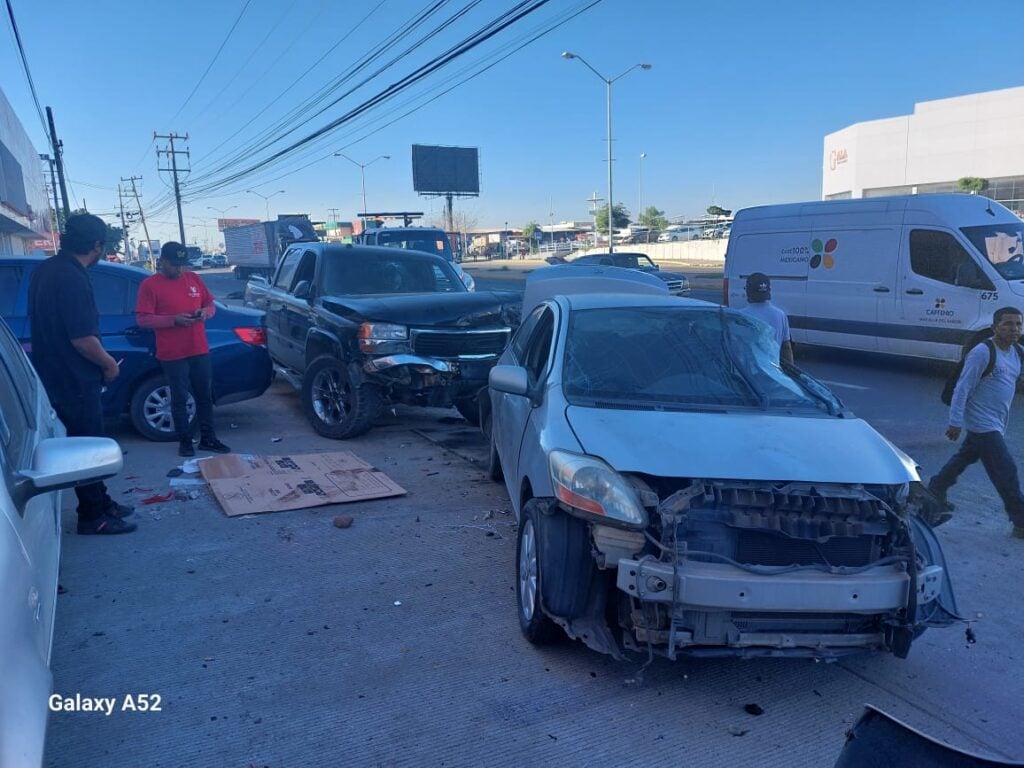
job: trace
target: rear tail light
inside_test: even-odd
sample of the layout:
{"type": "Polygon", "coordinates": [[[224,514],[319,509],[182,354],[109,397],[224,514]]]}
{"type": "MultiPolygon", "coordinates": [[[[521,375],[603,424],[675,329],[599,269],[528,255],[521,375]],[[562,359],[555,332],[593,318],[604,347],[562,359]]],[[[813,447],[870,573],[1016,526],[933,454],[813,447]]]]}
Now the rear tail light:
{"type": "Polygon", "coordinates": [[[243,327],[241,328],[235,328],[234,332],[239,339],[245,343],[260,346],[265,346],[267,342],[267,337],[265,329],[261,327],[243,327]]]}
{"type": "Polygon", "coordinates": [[[729,304],[729,278],[723,278],[722,289],[723,294],[722,299],[722,305],[728,308],[729,304]]]}

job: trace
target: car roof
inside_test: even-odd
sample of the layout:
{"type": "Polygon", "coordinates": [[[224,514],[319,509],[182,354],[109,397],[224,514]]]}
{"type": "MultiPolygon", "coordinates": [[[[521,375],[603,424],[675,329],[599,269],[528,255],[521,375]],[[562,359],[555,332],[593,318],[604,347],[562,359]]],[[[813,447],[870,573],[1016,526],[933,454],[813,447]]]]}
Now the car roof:
{"type": "Polygon", "coordinates": [[[703,308],[713,308],[719,306],[711,302],[694,299],[676,297],[666,293],[665,295],[649,294],[588,293],[559,296],[557,298],[564,301],[569,307],[571,311],[608,308],[642,307],[703,308]]]}
{"type": "MultiPolygon", "coordinates": [[[[131,276],[149,277],[153,273],[141,268],[125,264],[103,261],[101,261],[89,268],[105,272],[110,271],[126,273],[131,276]]],[[[0,260],[0,265],[8,264],[25,265],[36,265],[41,263],[47,259],[53,257],[23,256],[21,257],[10,257],[0,260]]]]}

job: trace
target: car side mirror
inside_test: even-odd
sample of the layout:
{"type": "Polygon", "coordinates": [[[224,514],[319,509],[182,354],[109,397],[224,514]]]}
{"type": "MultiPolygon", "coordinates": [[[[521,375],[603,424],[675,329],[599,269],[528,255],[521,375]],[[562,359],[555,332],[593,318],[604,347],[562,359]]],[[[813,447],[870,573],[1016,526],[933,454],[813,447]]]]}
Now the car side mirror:
{"type": "Polygon", "coordinates": [[[311,283],[307,280],[301,280],[296,286],[293,292],[294,296],[299,299],[308,299],[311,295],[311,283]]]}
{"type": "Polygon", "coordinates": [[[529,381],[526,369],[520,366],[508,365],[495,365],[489,373],[489,386],[496,391],[517,396],[527,396],[529,392],[529,381]]]}
{"type": "Polygon", "coordinates": [[[121,449],[117,442],[108,438],[87,437],[47,438],[38,444],[33,455],[32,468],[17,473],[13,500],[19,507],[32,498],[43,493],[70,488],[114,476],[123,469],[123,457],[121,449]]]}

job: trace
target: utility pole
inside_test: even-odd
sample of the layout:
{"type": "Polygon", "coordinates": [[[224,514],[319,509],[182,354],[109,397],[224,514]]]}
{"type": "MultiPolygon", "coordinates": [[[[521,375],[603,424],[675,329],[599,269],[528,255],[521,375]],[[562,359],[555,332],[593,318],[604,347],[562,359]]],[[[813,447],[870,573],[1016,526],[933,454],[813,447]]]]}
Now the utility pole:
{"type": "Polygon", "coordinates": [[[152,250],[152,242],[149,235],[147,226],[136,185],[136,181],[142,181],[142,176],[137,177],[133,175],[127,179],[121,177],[121,182],[130,182],[131,184],[133,195],[136,201],[139,212],[140,219],[146,240],[147,256],[147,261],[151,267],[155,267],[155,262],[152,250]]]}
{"type": "Polygon", "coordinates": [[[332,221],[337,225],[338,217],[338,213],[339,209],[335,207],[328,208],[328,210],[332,216],[332,221]]]}
{"type": "Polygon", "coordinates": [[[189,150],[175,150],[174,141],[179,140],[187,141],[189,137],[187,133],[183,136],[177,134],[173,132],[167,135],[160,135],[154,132],[154,139],[166,139],[169,143],[169,148],[164,150],[157,150],[158,159],[161,154],[170,156],[171,168],[163,168],[157,170],[171,172],[173,176],[173,183],[177,209],[179,228],[180,241],[183,247],[186,243],[181,204],[181,197],[176,156],[182,154],[189,158],[189,150]]]}
{"type": "Polygon", "coordinates": [[[124,243],[124,254],[125,262],[130,261],[130,255],[129,232],[124,209],[124,204],[121,185],[119,183],[118,188],[119,205],[122,228],[122,235],[124,243]]]}
{"type": "Polygon", "coordinates": [[[40,159],[48,163],[50,174],[50,186],[53,196],[53,213],[51,225],[51,230],[52,240],[55,253],[57,250],[56,236],[60,229],[59,222],[59,205],[57,185],[55,175],[54,162],[51,156],[47,154],[39,154],[40,159]]]}
{"type": "Polygon", "coordinates": [[[65,222],[69,218],[70,212],[62,156],[62,144],[58,139],[52,109],[46,106],[46,111],[49,125],[51,145],[54,155],[63,205],[63,212],[65,222]]]}

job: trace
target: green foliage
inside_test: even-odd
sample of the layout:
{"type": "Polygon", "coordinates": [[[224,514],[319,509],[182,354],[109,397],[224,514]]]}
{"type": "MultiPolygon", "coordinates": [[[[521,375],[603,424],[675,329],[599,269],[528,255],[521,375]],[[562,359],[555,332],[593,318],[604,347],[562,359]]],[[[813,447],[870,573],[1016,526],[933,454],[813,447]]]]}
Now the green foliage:
{"type": "Polygon", "coordinates": [[[711,216],[718,216],[727,217],[731,215],[733,211],[726,209],[722,208],[716,205],[710,205],[706,210],[707,214],[711,216]]]}
{"type": "Polygon", "coordinates": [[[529,248],[530,252],[535,252],[537,248],[536,233],[541,230],[539,226],[535,221],[531,221],[523,227],[523,235],[529,248]]]}
{"type": "Polygon", "coordinates": [[[640,224],[653,230],[663,230],[669,225],[664,215],[664,211],[658,209],[654,206],[649,206],[640,214],[639,219],[640,224]]]}
{"type": "MultiPolygon", "coordinates": [[[[613,205],[613,229],[623,229],[629,226],[631,220],[629,211],[622,203],[613,205]]],[[[599,209],[596,214],[596,226],[599,233],[607,233],[608,227],[608,212],[607,205],[599,209]]]]}
{"type": "Polygon", "coordinates": [[[979,177],[962,177],[956,181],[956,189],[961,192],[977,194],[987,189],[988,185],[987,180],[979,177]]]}

